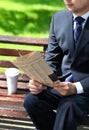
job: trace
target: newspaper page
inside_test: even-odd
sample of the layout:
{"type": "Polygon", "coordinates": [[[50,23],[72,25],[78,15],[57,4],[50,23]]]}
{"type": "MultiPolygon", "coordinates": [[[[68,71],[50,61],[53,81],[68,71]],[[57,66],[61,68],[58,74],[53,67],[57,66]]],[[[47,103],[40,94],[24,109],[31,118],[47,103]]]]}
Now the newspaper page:
{"type": "Polygon", "coordinates": [[[50,68],[43,57],[41,53],[37,51],[38,52],[33,52],[23,56],[17,58],[16,60],[12,61],[13,64],[25,73],[28,77],[33,79],[39,82],[48,86],[49,86],[55,81],[57,81],[57,77],[56,76],[50,68]]]}

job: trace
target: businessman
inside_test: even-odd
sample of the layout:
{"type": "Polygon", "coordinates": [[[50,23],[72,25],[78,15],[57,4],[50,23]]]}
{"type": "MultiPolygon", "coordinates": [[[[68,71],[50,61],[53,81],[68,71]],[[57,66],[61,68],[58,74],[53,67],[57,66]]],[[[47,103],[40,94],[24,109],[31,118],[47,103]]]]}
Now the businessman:
{"type": "Polygon", "coordinates": [[[29,82],[29,88],[30,92],[26,97],[24,101],[24,106],[26,109],[33,122],[37,129],[38,130],[76,130],[78,126],[82,124],[82,118],[85,114],[89,113],[89,0],[64,0],[65,6],[66,4],[67,9],[58,12],[53,15],[50,26],[49,42],[48,47],[46,51],[45,59],[46,61],[57,76],[57,78],[61,81],[59,82],[55,82],[49,86],[52,86],[50,87],[46,86],[32,79],[29,82]]]}

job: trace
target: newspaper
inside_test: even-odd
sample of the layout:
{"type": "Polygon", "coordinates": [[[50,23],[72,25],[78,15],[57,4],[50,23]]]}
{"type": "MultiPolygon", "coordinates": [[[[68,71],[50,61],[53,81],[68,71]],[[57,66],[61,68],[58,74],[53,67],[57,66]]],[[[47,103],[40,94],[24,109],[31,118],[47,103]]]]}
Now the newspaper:
{"type": "Polygon", "coordinates": [[[15,60],[11,62],[28,76],[28,77],[33,79],[45,85],[50,86],[53,82],[57,81],[57,77],[56,76],[49,66],[46,62],[41,53],[37,51],[35,52],[34,52],[27,54],[23,56],[18,57],[16,60],[15,60]]]}

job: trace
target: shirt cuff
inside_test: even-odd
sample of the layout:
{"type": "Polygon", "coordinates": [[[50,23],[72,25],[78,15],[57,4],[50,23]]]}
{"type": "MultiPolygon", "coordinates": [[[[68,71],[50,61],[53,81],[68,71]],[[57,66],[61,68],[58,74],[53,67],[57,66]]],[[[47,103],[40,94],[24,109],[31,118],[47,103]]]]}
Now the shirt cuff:
{"type": "Polygon", "coordinates": [[[77,90],[77,94],[85,93],[84,92],[83,87],[80,82],[76,82],[74,83],[75,85],[77,90]]]}

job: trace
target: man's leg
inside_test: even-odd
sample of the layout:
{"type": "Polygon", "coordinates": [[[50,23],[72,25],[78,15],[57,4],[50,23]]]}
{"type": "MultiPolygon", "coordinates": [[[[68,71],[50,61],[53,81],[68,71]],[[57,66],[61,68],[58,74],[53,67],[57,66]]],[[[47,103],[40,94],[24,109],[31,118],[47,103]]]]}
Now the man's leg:
{"type": "Polygon", "coordinates": [[[70,130],[68,129],[72,130],[76,130],[77,129],[77,125],[78,126],[81,124],[83,115],[87,113],[88,111],[89,113],[89,106],[88,108],[89,104],[89,98],[87,97],[82,96],[84,95],[73,95],[75,96],[71,96],[63,98],[62,98],[57,109],[57,112],[55,122],[54,129],[52,130],[70,130]]]}
{"type": "Polygon", "coordinates": [[[54,123],[55,121],[55,117],[56,113],[52,111],[54,110],[53,109],[57,108],[58,103],[59,101],[59,97],[61,96],[52,93],[52,92],[49,91],[52,89],[49,89],[45,91],[40,94],[36,95],[32,95],[32,94],[27,95],[24,102],[24,106],[26,109],[34,124],[38,130],[53,130],[54,123]]]}

